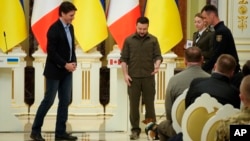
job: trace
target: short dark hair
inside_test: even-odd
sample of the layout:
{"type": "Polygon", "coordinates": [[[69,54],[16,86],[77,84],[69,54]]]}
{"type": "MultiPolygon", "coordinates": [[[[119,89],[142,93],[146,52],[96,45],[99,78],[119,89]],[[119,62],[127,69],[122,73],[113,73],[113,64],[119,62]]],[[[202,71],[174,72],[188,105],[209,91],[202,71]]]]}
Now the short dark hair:
{"type": "Polygon", "coordinates": [[[137,20],[136,24],[140,23],[143,24],[149,24],[149,19],[147,17],[143,16],[144,17],[139,17],[137,20]]]}
{"type": "Polygon", "coordinates": [[[61,3],[59,7],[59,16],[61,16],[62,11],[63,13],[67,13],[71,11],[77,11],[77,9],[74,5],[74,4],[68,1],[65,1],[61,3]]]}
{"type": "Polygon", "coordinates": [[[243,75],[245,76],[250,74],[250,60],[247,60],[245,64],[243,65],[242,70],[243,75]]]}
{"type": "Polygon", "coordinates": [[[222,73],[229,74],[233,71],[235,70],[236,65],[236,61],[234,57],[232,55],[228,54],[223,54],[221,55],[220,55],[216,62],[218,71],[222,73]]]}
{"type": "Polygon", "coordinates": [[[187,62],[200,62],[202,58],[202,56],[201,49],[197,47],[190,47],[186,49],[185,54],[185,58],[187,62]]]}
{"type": "Polygon", "coordinates": [[[208,13],[213,12],[218,18],[218,9],[213,5],[210,4],[206,5],[202,8],[201,13],[204,11],[208,13]]]}

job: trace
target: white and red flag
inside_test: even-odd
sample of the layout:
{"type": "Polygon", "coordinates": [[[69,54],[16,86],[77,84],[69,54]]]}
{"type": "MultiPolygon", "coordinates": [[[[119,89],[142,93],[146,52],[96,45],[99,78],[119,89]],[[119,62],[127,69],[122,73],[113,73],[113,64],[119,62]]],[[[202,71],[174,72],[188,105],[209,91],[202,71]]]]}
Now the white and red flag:
{"type": "Polygon", "coordinates": [[[108,26],[109,30],[117,44],[120,49],[122,49],[124,40],[127,36],[135,32],[136,30],[136,21],[138,17],[140,17],[141,14],[140,13],[139,1],[137,0],[110,0],[108,12],[107,21],[108,26]]]}
{"type": "Polygon", "coordinates": [[[118,58],[112,58],[110,59],[109,60],[109,65],[120,65],[121,63],[120,59],[118,58]]]}
{"type": "Polygon", "coordinates": [[[34,35],[39,44],[41,49],[45,52],[47,52],[47,39],[46,35],[49,28],[51,24],[55,22],[59,17],[59,6],[63,0],[34,0],[33,10],[31,20],[31,27],[34,35]]]}

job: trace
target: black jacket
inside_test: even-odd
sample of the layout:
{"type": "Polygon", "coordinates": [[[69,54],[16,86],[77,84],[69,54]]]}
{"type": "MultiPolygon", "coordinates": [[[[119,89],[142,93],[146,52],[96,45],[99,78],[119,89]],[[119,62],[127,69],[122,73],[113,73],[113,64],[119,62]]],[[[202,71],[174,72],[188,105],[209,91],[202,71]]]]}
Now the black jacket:
{"type": "Polygon", "coordinates": [[[69,27],[72,38],[72,56],[70,61],[70,47],[68,42],[66,33],[63,25],[61,21],[57,20],[56,22],[51,25],[47,33],[47,57],[44,71],[44,75],[46,78],[59,80],[63,78],[63,77],[72,72],[68,72],[64,67],[67,62],[76,62],[75,48],[74,41],[74,30],[72,25],[69,27]]]}
{"type": "Polygon", "coordinates": [[[238,73],[240,69],[239,60],[235,44],[233,36],[229,28],[225,26],[223,20],[216,25],[214,27],[215,31],[213,41],[213,50],[212,55],[209,61],[206,62],[202,67],[205,71],[210,72],[211,72],[218,57],[222,54],[228,54],[232,55],[235,59],[237,63],[237,65],[235,69],[235,73],[238,73]]]}
{"type": "Polygon", "coordinates": [[[230,83],[230,79],[228,77],[218,73],[212,73],[211,77],[209,78],[198,78],[194,79],[191,83],[188,91],[186,97],[185,102],[186,108],[194,102],[196,98],[200,96],[201,94],[206,93],[210,94],[213,97],[220,103],[224,105],[225,104],[229,104],[233,105],[234,108],[240,108],[240,100],[239,95],[240,93],[238,89],[230,83]]]}

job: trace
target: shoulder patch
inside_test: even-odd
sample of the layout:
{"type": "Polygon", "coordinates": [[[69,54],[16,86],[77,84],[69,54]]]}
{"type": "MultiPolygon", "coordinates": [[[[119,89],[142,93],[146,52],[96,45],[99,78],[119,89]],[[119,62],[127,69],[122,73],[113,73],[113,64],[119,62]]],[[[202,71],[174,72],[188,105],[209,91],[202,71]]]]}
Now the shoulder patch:
{"type": "Polygon", "coordinates": [[[216,40],[217,42],[221,42],[222,38],[222,35],[216,35],[216,40]]]}

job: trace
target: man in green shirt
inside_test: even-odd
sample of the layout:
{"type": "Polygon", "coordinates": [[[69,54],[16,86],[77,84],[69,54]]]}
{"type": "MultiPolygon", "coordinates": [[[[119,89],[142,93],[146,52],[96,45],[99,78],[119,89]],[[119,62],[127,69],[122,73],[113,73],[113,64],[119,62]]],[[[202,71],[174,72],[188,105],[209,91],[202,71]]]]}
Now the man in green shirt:
{"type": "Polygon", "coordinates": [[[149,33],[148,32],[149,21],[147,17],[138,17],[136,24],[136,33],[129,36],[125,39],[124,45],[121,54],[120,60],[125,82],[128,86],[128,92],[130,104],[130,122],[132,127],[131,132],[130,139],[133,140],[138,139],[141,131],[139,124],[140,120],[139,111],[140,97],[142,96],[143,101],[145,104],[146,113],[145,116],[145,120],[150,119],[156,122],[155,107],[154,109],[155,87],[155,79],[154,74],[156,74],[159,70],[162,59],[161,52],[157,38],[149,33]]]}

